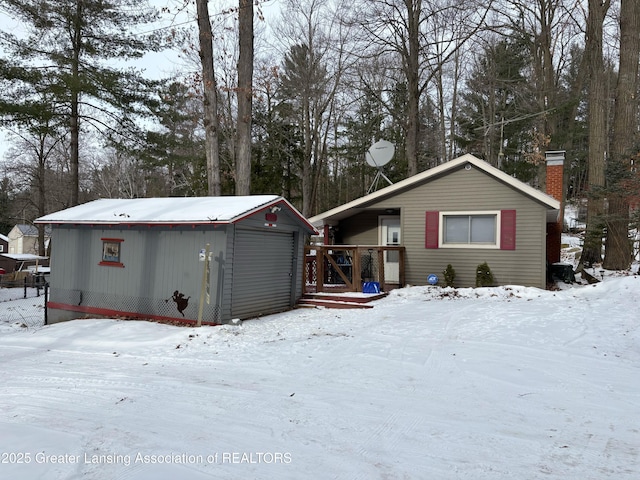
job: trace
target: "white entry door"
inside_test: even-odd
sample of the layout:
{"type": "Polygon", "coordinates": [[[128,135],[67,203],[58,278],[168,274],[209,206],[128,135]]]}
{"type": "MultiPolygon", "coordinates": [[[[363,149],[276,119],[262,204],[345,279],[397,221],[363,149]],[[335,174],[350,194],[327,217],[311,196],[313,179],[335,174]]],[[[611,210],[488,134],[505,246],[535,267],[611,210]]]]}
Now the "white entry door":
{"type": "MultiPolygon", "coordinates": [[[[380,244],[386,246],[399,246],[401,243],[401,233],[400,218],[397,216],[381,216],[379,219],[380,244]]],[[[384,273],[386,282],[391,283],[399,283],[399,251],[384,251],[384,273]]]]}

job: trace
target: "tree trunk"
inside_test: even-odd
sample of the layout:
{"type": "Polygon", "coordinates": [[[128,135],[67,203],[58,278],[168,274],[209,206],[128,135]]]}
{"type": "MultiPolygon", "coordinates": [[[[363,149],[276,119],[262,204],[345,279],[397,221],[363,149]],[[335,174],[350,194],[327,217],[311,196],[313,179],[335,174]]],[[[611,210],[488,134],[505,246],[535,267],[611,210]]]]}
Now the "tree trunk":
{"type": "Polygon", "coordinates": [[[79,96],[78,92],[73,91],[71,95],[70,134],[70,163],[71,185],[71,193],[70,206],[75,206],[79,204],[79,109],[78,111],[79,96]]]}
{"type": "Polygon", "coordinates": [[[442,69],[439,69],[436,76],[436,84],[438,99],[438,128],[439,146],[437,149],[438,158],[436,160],[435,164],[430,166],[435,166],[445,162],[447,159],[447,134],[445,110],[445,90],[443,82],[443,74],[442,69]]]}
{"type": "Polygon", "coordinates": [[[71,185],[71,206],[75,206],[79,204],[79,134],[80,130],[79,121],[79,101],[80,77],[79,70],[80,56],[82,48],[82,1],[76,2],[76,11],[73,20],[72,44],[73,52],[73,58],[71,64],[71,69],[72,85],[70,85],[70,160],[71,185]]]}
{"type": "MultiPolygon", "coordinates": [[[[578,132],[576,128],[580,103],[580,99],[583,97],[582,93],[587,82],[588,68],[588,59],[586,54],[582,56],[578,69],[578,74],[570,86],[568,99],[572,106],[566,115],[563,123],[564,127],[569,134],[561,148],[567,152],[572,152],[574,148],[574,143],[578,132]]],[[[580,178],[574,178],[574,190],[572,194],[574,198],[578,196],[578,186],[582,183],[580,178]]],[[[569,182],[570,175],[567,174],[567,168],[565,169],[563,192],[568,192],[569,182]]],[[[579,177],[579,173],[574,176],[579,177]]]]}
{"type": "Polygon", "coordinates": [[[406,60],[406,69],[408,96],[407,127],[405,148],[408,164],[408,177],[418,174],[418,158],[420,131],[420,121],[419,102],[420,98],[419,73],[419,51],[420,47],[419,30],[421,10],[421,0],[405,0],[405,5],[407,9],[408,43],[408,49],[406,60]]]}
{"type": "Polygon", "coordinates": [[[312,171],[313,153],[313,140],[310,108],[310,100],[308,94],[308,90],[304,92],[302,105],[303,115],[302,128],[303,142],[302,177],[301,181],[302,185],[302,215],[308,218],[311,214],[312,208],[312,198],[311,198],[313,179],[312,171]]]}
{"type": "MultiPolygon", "coordinates": [[[[554,36],[552,31],[556,10],[560,6],[558,1],[543,1],[538,3],[539,9],[540,34],[534,43],[539,51],[537,60],[539,69],[538,104],[540,111],[547,111],[554,108],[557,104],[556,98],[557,94],[556,75],[553,59],[554,36]]],[[[550,142],[553,149],[558,147],[554,142],[557,128],[557,114],[554,110],[541,117],[541,144],[546,149],[550,142]]],[[[538,185],[541,190],[546,190],[546,164],[542,161],[538,176],[538,185]]]]}
{"type": "Polygon", "coordinates": [[[253,70],[253,0],[239,0],[239,48],[238,71],[238,93],[237,136],[236,181],[236,195],[249,195],[251,178],[251,135],[252,113],[252,100],[253,90],[252,86],[253,70]]]}
{"type": "MultiPolygon", "coordinates": [[[[37,186],[37,211],[38,217],[46,216],[46,202],[47,184],[45,176],[46,174],[46,136],[40,136],[39,139],[37,155],[38,157],[37,176],[36,180],[37,186]]],[[[38,255],[42,256],[46,256],[45,241],[45,225],[40,224],[37,226],[38,232],[38,255]]]]}
{"type": "Polygon", "coordinates": [[[589,11],[587,23],[587,35],[585,47],[588,56],[589,68],[589,150],[588,157],[589,195],[586,232],[582,254],[580,262],[582,266],[601,262],[603,209],[602,189],[605,183],[605,157],[607,138],[606,123],[607,104],[605,75],[602,49],[603,45],[603,25],[604,19],[610,5],[610,1],[589,0],[589,11]]]}
{"type": "Polygon", "coordinates": [[[613,137],[610,162],[615,165],[611,170],[613,177],[609,179],[608,198],[607,233],[605,248],[604,268],[614,270],[624,270],[629,268],[632,260],[632,247],[629,238],[629,201],[620,183],[630,169],[635,137],[630,133],[637,131],[637,103],[636,99],[638,70],[638,59],[640,55],[640,0],[621,0],[620,25],[620,62],[614,114],[613,137]]]}
{"type": "Polygon", "coordinates": [[[455,152],[454,147],[455,149],[456,128],[454,119],[456,119],[458,114],[457,110],[458,100],[458,91],[460,76],[459,74],[460,70],[460,55],[459,51],[456,51],[454,59],[454,76],[453,74],[454,81],[453,86],[450,119],[451,118],[448,136],[449,148],[444,161],[447,162],[454,158],[455,152]]]}
{"type": "Polygon", "coordinates": [[[208,9],[207,0],[196,0],[198,21],[200,56],[202,70],[204,113],[205,143],[207,172],[208,196],[221,196],[221,188],[218,133],[218,117],[217,88],[213,60],[212,31],[208,9]]]}

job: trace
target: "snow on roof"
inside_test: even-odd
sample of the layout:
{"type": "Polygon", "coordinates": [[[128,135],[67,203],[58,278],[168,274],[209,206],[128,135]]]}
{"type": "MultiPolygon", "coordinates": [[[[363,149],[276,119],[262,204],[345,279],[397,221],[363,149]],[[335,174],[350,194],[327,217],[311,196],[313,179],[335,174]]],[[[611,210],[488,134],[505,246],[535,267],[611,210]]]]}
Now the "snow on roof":
{"type": "Polygon", "coordinates": [[[35,223],[70,224],[170,224],[193,223],[230,223],[239,218],[276,203],[286,203],[292,210],[296,210],[283,198],[275,195],[257,195],[251,196],[188,197],[120,199],[100,199],[54,213],[38,218],[35,223]]]}
{"type": "Polygon", "coordinates": [[[10,254],[6,253],[4,254],[0,254],[2,256],[18,261],[28,261],[43,260],[48,258],[49,257],[30,254],[10,254]]]}
{"type": "Polygon", "coordinates": [[[466,154],[462,156],[391,185],[372,193],[356,199],[310,218],[309,221],[316,227],[320,227],[329,220],[340,220],[351,215],[349,210],[363,208],[380,199],[412,187],[437,176],[456,169],[465,164],[470,164],[479,169],[543,204],[554,212],[548,216],[548,221],[557,221],[552,217],[557,216],[560,206],[560,202],[548,195],[522,182],[484,161],[470,154],[466,154]]]}

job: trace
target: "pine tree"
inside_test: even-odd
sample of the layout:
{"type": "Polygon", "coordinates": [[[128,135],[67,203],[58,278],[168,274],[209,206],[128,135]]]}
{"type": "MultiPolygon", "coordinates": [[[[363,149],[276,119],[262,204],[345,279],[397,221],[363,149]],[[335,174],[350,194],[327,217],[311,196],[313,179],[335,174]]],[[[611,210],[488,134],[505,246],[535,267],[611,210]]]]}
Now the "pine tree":
{"type": "Polygon", "coordinates": [[[288,111],[290,115],[286,117],[286,121],[299,124],[302,136],[302,142],[303,154],[299,172],[302,184],[303,215],[310,215],[314,201],[313,189],[321,168],[322,131],[326,114],[330,101],[327,90],[328,75],[326,66],[322,60],[312,48],[305,44],[300,44],[292,46],[284,60],[284,66],[280,85],[279,96],[281,100],[289,105],[288,111]]]}
{"type": "Polygon", "coordinates": [[[467,91],[462,96],[459,119],[461,135],[456,140],[463,150],[478,155],[495,166],[503,166],[509,169],[522,180],[529,180],[532,176],[531,169],[522,164],[524,159],[518,156],[518,152],[527,151],[527,144],[531,139],[532,126],[529,117],[533,100],[528,81],[524,73],[530,66],[525,45],[521,41],[500,39],[489,44],[478,59],[474,68],[467,82],[467,91]]]}
{"type": "Polygon", "coordinates": [[[37,101],[37,94],[45,91],[54,98],[49,111],[60,119],[68,127],[71,174],[71,206],[79,203],[79,173],[81,136],[91,126],[106,135],[133,124],[135,115],[141,112],[141,107],[148,98],[148,92],[153,83],[145,80],[139,71],[132,68],[116,67],[117,63],[140,58],[147,52],[160,49],[157,34],[135,35],[134,28],[157,20],[157,12],[141,7],[138,0],[4,0],[3,5],[7,12],[22,23],[27,34],[20,36],[7,32],[0,33],[0,42],[9,56],[0,62],[0,77],[6,87],[0,93],[3,100],[0,113],[5,120],[18,120],[23,117],[37,115],[32,108],[37,101]]]}
{"type": "Polygon", "coordinates": [[[287,120],[292,116],[288,112],[290,106],[284,102],[276,105],[270,103],[272,99],[263,97],[255,101],[253,127],[256,140],[253,155],[251,171],[251,191],[255,194],[275,194],[284,196],[295,205],[300,208],[302,199],[300,178],[298,174],[302,159],[302,141],[300,128],[294,123],[287,120]]]}
{"type": "Polygon", "coordinates": [[[147,141],[141,155],[144,166],[149,171],[159,170],[157,176],[164,179],[166,191],[161,192],[162,196],[208,195],[207,185],[205,143],[199,134],[201,125],[202,103],[197,97],[196,93],[183,83],[172,81],[162,88],[158,105],[152,110],[161,128],[159,131],[148,132],[147,141]]]}

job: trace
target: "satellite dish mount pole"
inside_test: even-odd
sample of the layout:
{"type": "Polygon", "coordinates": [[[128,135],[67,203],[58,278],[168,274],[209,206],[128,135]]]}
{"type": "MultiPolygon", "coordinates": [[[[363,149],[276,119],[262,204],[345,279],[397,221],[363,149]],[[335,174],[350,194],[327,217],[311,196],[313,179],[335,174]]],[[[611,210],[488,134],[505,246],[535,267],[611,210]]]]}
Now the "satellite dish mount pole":
{"type": "Polygon", "coordinates": [[[382,167],[378,167],[378,170],[375,176],[371,186],[369,188],[367,192],[367,194],[369,194],[373,191],[377,191],[378,184],[381,178],[383,178],[387,181],[389,185],[393,184],[386,175],[382,172],[382,167]]]}

